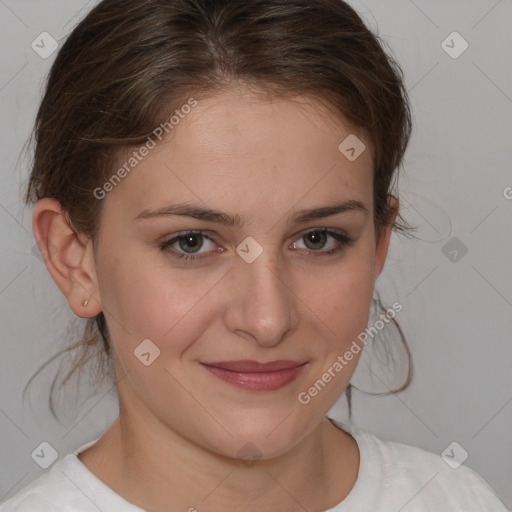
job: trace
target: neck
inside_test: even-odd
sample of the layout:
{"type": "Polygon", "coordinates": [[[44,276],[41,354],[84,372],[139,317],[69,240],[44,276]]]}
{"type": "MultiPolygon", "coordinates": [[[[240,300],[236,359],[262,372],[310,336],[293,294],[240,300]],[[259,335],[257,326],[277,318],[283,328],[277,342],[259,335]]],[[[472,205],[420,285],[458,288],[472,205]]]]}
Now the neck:
{"type": "Polygon", "coordinates": [[[96,444],[80,456],[80,460],[105,483],[126,500],[148,511],[169,511],[169,503],[176,510],[192,511],[206,509],[212,512],[231,510],[257,511],[266,510],[295,510],[321,511],[331,508],[343,500],[355,484],[359,463],[359,451],[354,439],[325,419],[286,453],[270,459],[242,460],[228,457],[192,442],[150,414],[130,414],[130,409],[121,405],[119,417],[96,444]],[[94,451],[86,456],[90,449],[94,451]]]}

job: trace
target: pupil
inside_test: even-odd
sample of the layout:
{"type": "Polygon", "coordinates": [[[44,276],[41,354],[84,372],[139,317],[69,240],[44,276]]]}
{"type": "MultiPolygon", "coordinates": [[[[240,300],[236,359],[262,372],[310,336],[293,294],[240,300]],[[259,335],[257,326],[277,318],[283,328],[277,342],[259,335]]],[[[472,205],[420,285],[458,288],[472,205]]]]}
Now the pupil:
{"type": "MultiPolygon", "coordinates": [[[[317,243],[319,243],[318,240],[319,236],[321,242],[324,237],[325,239],[325,234],[324,232],[316,231],[311,231],[306,237],[307,241],[309,239],[313,239],[313,243],[315,243],[315,240],[316,238],[317,240],[316,244],[317,243]]],[[[324,242],[320,244],[321,248],[325,243],[325,241],[322,241],[324,242]]]]}
{"type": "MultiPolygon", "coordinates": [[[[191,242],[193,246],[193,241],[200,238],[202,236],[199,234],[191,234],[189,235],[184,235],[180,240],[179,244],[181,249],[182,249],[186,251],[191,248],[189,247],[184,247],[184,244],[182,244],[183,240],[186,243],[191,242]]],[[[201,243],[197,243],[199,244],[194,244],[198,246],[199,247],[195,247],[195,249],[199,249],[201,245],[201,243]]],[[[195,251],[190,251],[193,252],[195,251]]]]}

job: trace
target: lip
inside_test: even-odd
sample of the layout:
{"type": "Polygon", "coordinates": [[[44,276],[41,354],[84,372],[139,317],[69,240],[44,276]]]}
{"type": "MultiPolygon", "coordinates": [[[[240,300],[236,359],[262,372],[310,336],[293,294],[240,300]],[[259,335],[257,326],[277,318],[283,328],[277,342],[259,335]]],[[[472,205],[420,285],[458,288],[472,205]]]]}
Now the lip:
{"type": "Polygon", "coordinates": [[[248,390],[261,391],[268,391],[280,389],[289,383],[297,377],[307,363],[308,362],[286,361],[284,360],[262,363],[255,361],[242,360],[238,361],[229,361],[205,363],[200,363],[203,367],[215,376],[224,381],[237,387],[248,390]]]}
{"type": "Polygon", "coordinates": [[[302,362],[287,360],[279,360],[267,362],[261,362],[250,360],[236,360],[234,361],[223,361],[202,363],[202,364],[227,370],[238,372],[271,372],[295,368],[306,363],[302,362]]]}

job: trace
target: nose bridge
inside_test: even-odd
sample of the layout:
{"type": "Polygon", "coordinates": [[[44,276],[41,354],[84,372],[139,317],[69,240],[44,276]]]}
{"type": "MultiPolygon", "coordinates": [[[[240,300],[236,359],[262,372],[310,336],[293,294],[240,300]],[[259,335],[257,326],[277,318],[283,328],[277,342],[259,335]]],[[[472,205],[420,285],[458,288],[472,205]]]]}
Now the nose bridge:
{"type": "Polygon", "coordinates": [[[293,295],[285,283],[285,274],[278,253],[270,244],[259,243],[249,237],[236,249],[241,258],[237,263],[235,282],[238,290],[236,301],[232,306],[238,311],[236,329],[247,331],[255,337],[260,344],[271,345],[279,342],[287,330],[291,328],[294,315],[293,295]]]}

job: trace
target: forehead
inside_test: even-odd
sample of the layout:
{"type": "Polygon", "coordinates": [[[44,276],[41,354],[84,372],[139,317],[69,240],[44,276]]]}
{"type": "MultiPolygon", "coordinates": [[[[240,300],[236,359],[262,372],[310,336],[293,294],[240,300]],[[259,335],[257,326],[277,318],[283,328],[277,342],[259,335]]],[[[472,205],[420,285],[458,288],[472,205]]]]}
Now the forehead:
{"type": "Polygon", "coordinates": [[[310,203],[316,207],[319,198],[324,202],[332,202],[347,198],[364,200],[370,210],[373,190],[372,158],[369,143],[359,131],[355,131],[325,106],[311,98],[299,97],[292,100],[278,99],[269,100],[246,91],[230,90],[203,99],[197,98],[197,105],[186,115],[182,115],[170,135],[138,163],[137,167],[107,196],[108,203],[136,215],[143,209],[160,207],[177,200],[198,203],[243,216],[244,212],[260,213],[270,208],[282,213],[295,205],[299,208],[307,208],[310,203]],[[355,160],[350,160],[339,146],[344,140],[353,141],[353,136],[367,147],[355,160]]]}

